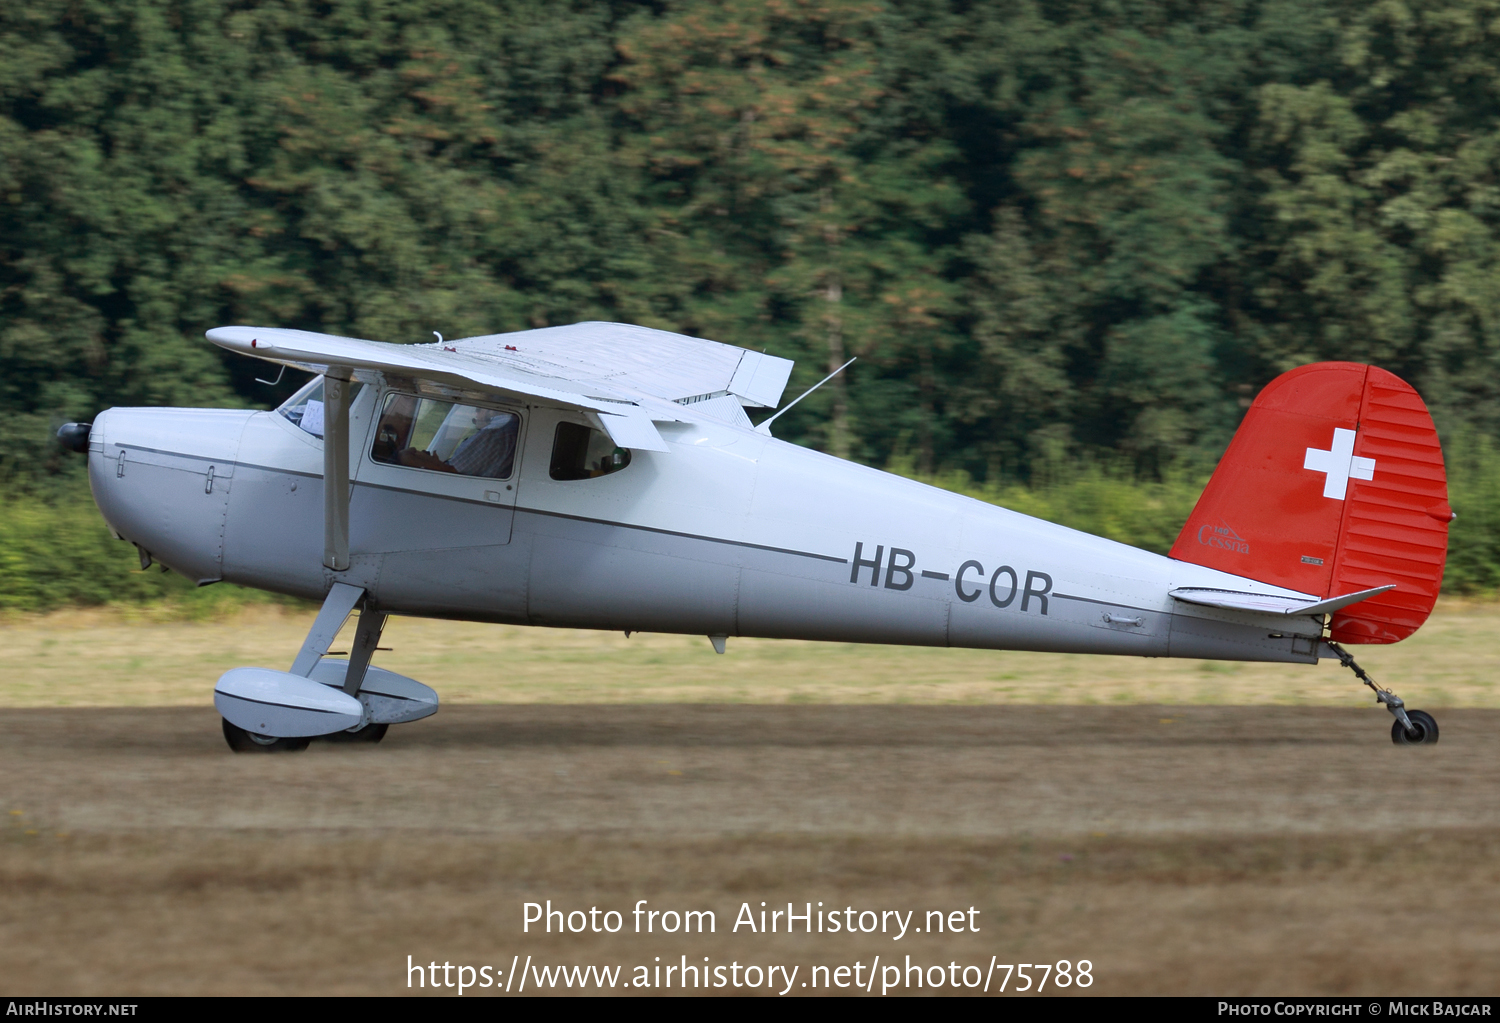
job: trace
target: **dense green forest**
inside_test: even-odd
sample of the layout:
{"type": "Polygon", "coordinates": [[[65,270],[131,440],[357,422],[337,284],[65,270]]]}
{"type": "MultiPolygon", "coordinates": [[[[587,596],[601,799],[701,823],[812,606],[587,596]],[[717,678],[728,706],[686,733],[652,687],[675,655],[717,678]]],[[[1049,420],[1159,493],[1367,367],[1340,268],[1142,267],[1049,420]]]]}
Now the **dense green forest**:
{"type": "Polygon", "coordinates": [[[768,0],[530,3],[477,0],[36,0],[0,7],[0,432],[0,476],[11,508],[0,543],[15,567],[23,520],[55,533],[66,516],[38,513],[34,503],[77,492],[80,462],[51,443],[55,426],[114,404],[269,405],[287,392],[253,382],[258,368],[203,341],[208,326],[270,323],[403,342],[598,319],[626,320],[794,357],[793,394],[854,354],[855,366],[781,420],[778,436],[917,474],[1159,549],[1175,530],[1255,391],[1280,371],[1318,358],[1376,362],[1418,386],[1448,443],[1458,521],[1450,589],[1500,586],[1500,467],[1491,440],[1500,436],[1500,0],[1226,0],[1198,2],[768,0]]]}

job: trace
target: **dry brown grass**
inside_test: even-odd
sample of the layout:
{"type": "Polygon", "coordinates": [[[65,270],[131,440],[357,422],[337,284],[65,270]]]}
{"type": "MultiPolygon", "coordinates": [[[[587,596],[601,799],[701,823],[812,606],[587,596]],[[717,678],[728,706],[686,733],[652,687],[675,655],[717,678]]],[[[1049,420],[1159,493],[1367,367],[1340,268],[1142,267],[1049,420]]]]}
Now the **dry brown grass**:
{"type": "Polygon", "coordinates": [[[800,965],[799,980],[815,965],[911,961],[927,966],[1091,959],[1099,994],[1495,994],[1500,937],[1492,923],[1500,911],[1499,831],[1413,834],[1396,839],[1348,835],[1230,841],[1199,837],[1167,839],[895,840],[788,835],[673,841],[561,836],[504,841],[462,835],[294,836],[267,834],[79,837],[45,858],[11,843],[0,847],[0,882],[8,893],[0,936],[6,950],[0,982],[8,992],[67,994],[404,994],[406,960],[509,968],[513,954],[540,964],[624,965],[688,962],[800,965]],[[845,907],[926,911],[978,908],[979,934],[880,936],[734,934],[730,928],[741,904],[809,902],[845,907]],[[718,930],[701,936],[520,934],[521,904],[550,898],[557,907],[629,910],[642,897],[654,908],[714,909],[718,930]]]}
{"type": "MultiPolygon", "coordinates": [[[[1370,698],[1347,671],[1330,661],[1314,667],[1209,661],[1063,655],[731,639],[726,656],[715,656],[705,638],[524,628],[401,618],[392,619],[376,663],[433,685],[446,703],[629,703],[633,702],[1011,704],[1261,704],[1359,706],[1370,698]]],[[[255,604],[224,620],[182,623],[128,610],[78,611],[0,622],[5,658],[0,707],[208,705],[217,675],[236,665],[287,666],[311,622],[311,613],[255,604]]],[[[1500,604],[1445,601],[1419,634],[1396,646],[1358,648],[1361,663],[1415,706],[1500,707],[1500,604]]],[[[352,624],[339,641],[348,644],[352,624]]]]}
{"type": "MultiPolygon", "coordinates": [[[[286,665],[307,628],[309,614],[257,606],[226,620],[184,624],[154,612],[98,611],[5,620],[0,707],[0,991],[25,994],[405,993],[405,959],[509,967],[513,953],[540,963],[649,964],[679,957],[807,967],[910,955],[922,965],[1092,959],[1098,994],[1495,994],[1500,985],[1500,713],[1445,709],[1437,748],[1397,749],[1386,738],[1389,720],[1342,669],[730,640],[729,654],[716,658],[706,640],[394,620],[378,663],[436,685],[446,706],[434,719],[396,728],[379,748],[315,745],[301,756],[235,757],[224,748],[210,704],[213,679],[235,664],[286,665]],[[727,929],[742,901],[896,909],[979,908],[981,933],[904,938],[734,934],[727,929]],[[522,934],[521,903],[548,900],[567,907],[714,909],[720,930],[704,937],[522,934]]],[[[1414,640],[1359,652],[1363,662],[1417,707],[1495,707],[1497,605],[1446,603],[1414,640]]]]}
{"type": "Polygon", "coordinates": [[[8,813],[0,843],[0,991],[30,994],[405,993],[405,959],[508,967],[513,954],[545,965],[697,961],[836,965],[909,956],[922,965],[1091,959],[1100,994],[1495,994],[1500,950],[1500,711],[1458,710],[1442,713],[1443,742],[1431,749],[1394,748],[1385,737],[1387,716],[1372,708],[719,706],[459,706],[394,732],[378,749],[320,745],[298,756],[232,756],[220,741],[210,708],[22,709],[0,715],[0,777],[8,813]],[[886,937],[733,933],[738,907],[763,902],[918,911],[978,908],[979,933],[886,937]],[[642,897],[654,908],[713,909],[718,930],[704,936],[522,933],[523,902],[628,910],[642,897]]]}

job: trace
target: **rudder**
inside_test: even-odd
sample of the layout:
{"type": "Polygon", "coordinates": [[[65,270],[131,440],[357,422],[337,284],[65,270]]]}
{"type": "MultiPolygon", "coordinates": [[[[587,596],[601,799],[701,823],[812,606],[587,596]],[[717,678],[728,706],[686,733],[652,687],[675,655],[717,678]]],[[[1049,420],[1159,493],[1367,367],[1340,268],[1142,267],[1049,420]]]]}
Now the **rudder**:
{"type": "Polygon", "coordinates": [[[1411,386],[1385,370],[1356,363],[1330,362],[1299,367],[1276,378],[1257,396],[1169,554],[1174,558],[1328,598],[1393,582],[1397,588],[1334,613],[1330,638],[1345,643],[1394,643],[1411,635],[1428,618],[1441,584],[1450,518],[1444,465],[1436,430],[1424,403],[1411,386]]]}

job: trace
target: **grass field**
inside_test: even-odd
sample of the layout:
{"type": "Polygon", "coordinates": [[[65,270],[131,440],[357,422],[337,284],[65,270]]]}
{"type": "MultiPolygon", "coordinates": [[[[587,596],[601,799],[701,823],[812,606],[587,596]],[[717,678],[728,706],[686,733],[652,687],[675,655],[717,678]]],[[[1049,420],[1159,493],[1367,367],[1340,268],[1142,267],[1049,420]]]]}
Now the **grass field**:
{"type": "Polygon", "coordinates": [[[950,964],[1092,962],[1097,995],[1496,994],[1500,948],[1500,710],[1449,709],[1437,747],[1394,747],[1384,712],[1366,707],[1036,707],[466,704],[393,731],[378,748],[316,743],[301,755],[233,756],[209,707],[14,709],[0,720],[0,990],[16,994],[434,994],[407,986],[406,959],[512,967],[512,963],[639,966],[658,962],[800,964],[799,984],[817,964],[950,964]],[[713,933],[541,933],[523,928],[523,902],[628,912],[643,898],[654,908],[713,910],[713,933]],[[909,935],[754,933],[731,928],[741,905],[915,910],[922,929],[909,935]],[[926,911],[976,908],[977,932],[927,933],[926,911]]]}
{"type": "Polygon", "coordinates": [[[1496,994],[1500,903],[1500,694],[1494,685],[1500,605],[1447,602],[1412,641],[1356,652],[1369,669],[1414,705],[1439,711],[1440,745],[1393,746],[1389,715],[1336,663],[1311,667],[735,640],[717,657],[705,638],[544,630],[393,619],[376,662],[436,686],[446,706],[436,717],[396,727],[379,747],[317,742],[300,754],[235,757],[224,744],[211,700],[215,678],[232,665],[289,665],[312,613],[263,605],[197,623],[173,620],[181,609],[87,611],[0,620],[0,811],[0,990],[31,995],[236,994],[453,994],[408,988],[407,959],[512,968],[513,962],[636,967],[679,961],[801,964],[903,963],[1092,962],[1096,994],[1496,994]],[[909,935],[749,935],[729,928],[743,902],[918,910],[975,908],[979,932],[909,935]],[[544,934],[522,928],[523,902],[549,900],[566,907],[712,909],[720,927],[708,934],[544,934]]]}
{"type": "MultiPolygon", "coordinates": [[[[528,628],[393,618],[374,663],[431,684],[445,703],[702,703],[1125,704],[1260,704],[1356,706],[1371,699],[1350,673],[1331,661],[1312,666],[830,644],[730,638],[726,655],[716,656],[706,638],[528,628]]],[[[162,610],[90,610],[0,619],[5,659],[0,707],[210,706],[214,681],[223,671],[240,664],[286,668],[306,634],[313,612],[270,605],[250,605],[216,621],[174,621],[162,610]]],[[[1445,601],[1418,635],[1396,646],[1354,648],[1361,664],[1415,707],[1500,707],[1500,604],[1445,601]]],[[[345,651],[353,632],[352,621],[333,648],[345,651]]]]}

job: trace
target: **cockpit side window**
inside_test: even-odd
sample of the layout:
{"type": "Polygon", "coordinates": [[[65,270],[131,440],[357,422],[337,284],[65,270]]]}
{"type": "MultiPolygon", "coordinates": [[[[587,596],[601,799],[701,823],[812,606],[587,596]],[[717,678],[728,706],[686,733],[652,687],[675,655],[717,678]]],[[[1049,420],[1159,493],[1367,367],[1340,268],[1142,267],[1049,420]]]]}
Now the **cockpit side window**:
{"type": "Polygon", "coordinates": [[[520,418],[515,413],[402,394],[389,394],[386,399],[371,451],[372,461],[426,470],[497,479],[508,479],[513,471],[520,418]]]}
{"type": "MultiPolygon", "coordinates": [[[[277,412],[304,431],[321,439],[324,435],[324,376],[316,376],[278,408],[277,412]]],[[[348,400],[352,404],[363,385],[357,382],[351,385],[348,400]]]]}
{"type": "Polygon", "coordinates": [[[550,464],[549,475],[554,480],[578,480],[594,478],[620,471],[630,464],[631,452],[618,446],[606,434],[580,424],[564,422],[557,424],[550,464]]]}

